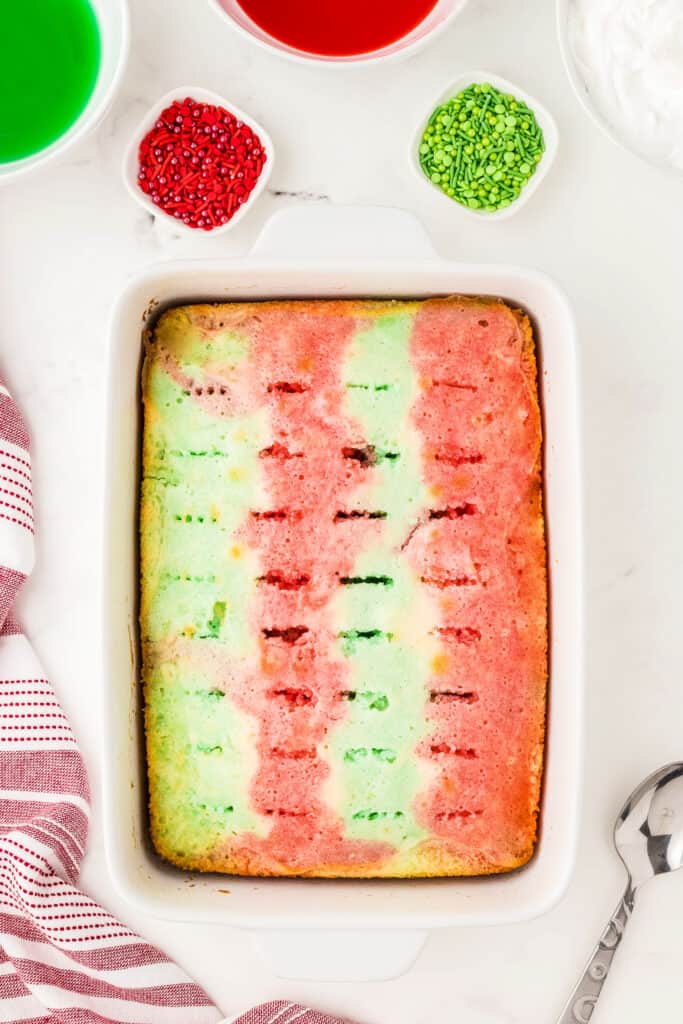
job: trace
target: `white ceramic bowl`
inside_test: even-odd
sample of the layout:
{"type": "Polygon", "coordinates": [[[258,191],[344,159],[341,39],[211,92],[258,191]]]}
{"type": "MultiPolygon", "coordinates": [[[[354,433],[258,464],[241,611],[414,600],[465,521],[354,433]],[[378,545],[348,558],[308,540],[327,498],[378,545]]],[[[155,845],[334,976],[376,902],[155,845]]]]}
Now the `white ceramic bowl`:
{"type": "Polygon", "coordinates": [[[430,40],[438,36],[465,7],[469,0],[438,0],[431,12],[410,32],[394,42],[380,49],[350,56],[329,56],[314,54],[288,45],[272,36],[257,25],[244,11],[237,0],[209,0],[209,4],[219,16],[243,36],[265,49],[299,63],[341,67],[368,65],[404,58],[420,49],[430,40]]]}
{"type": "Polygon", "coordinates": [[[125,184],[132,197],[145,209],[154,216],[159,216],[175,226],[179,231],[196,236],[214,236],[234,228],[249,211],[265,187],[271,174],[274,158],[274,148],[270,136],[262,126],[237,106],[220,95],[197,86],[180,86],[167,93],[153,105],[135,129],[124,155],[122,170],[125,184]],[[208,231],[188,226],[155,204],[138,185],[139,158],[138,154],[141,141],[154,125],[162,111],[175,101],[190,97],[196,101],[222,107],[228,110],[258,135],[266,155],[266,160],[257,183],[245,202],[227,222],[208,231]]]}
{"type": "Polygon", "coordinates": [[[78,118],[67,131],[47,147],[34,154],[21,159],[5,163],[0,162],[0,184],[13,180],[19,176],[40,166],[62,154],[98,124],[109,107],[122,78],[126,63],[129,46],[129,13],[127,0],[90,0],[97,18],[100,34],[101,56],[97,80],[92,94],[86,106],[78,118]]]}
{"type": "Polygon", "coordinates": [[[643,160],[666,171],[680,174],[680,170],[665,162],[648,157],[645,153],[632,146],[618,131],[608,118],[602,114],[598,107],[593,103],[588,86],[581,72],[573,54],[569,36],[569,11],[572,0],[557,0],[556,10],[559,45],[566,72],[577,99],[589,117],[614,143],[643,160]]]}
{"type": "Polygon", "coordinates": [[[519,211],[538,189],[549,171],[557,153],[559,138],[556,122],[544,106],[535,98],[511,82],[488,71],[476,70],[462,73],[443,90],[429,106],[424,118],[420,122],[411,142],[410,161],[413,169],[422,183],[432,191],[436,191],[450,207],[475,217],[490,221],[506,219],[519,211]],[[487,82],[503,93],[508,93],[525,102],[535,115],[544,137],[545,150],[535,172],[518,197],[509,206],[494,212],[472,209],[457,202],[446,194],[425,175],[420,165],[419,150],[424,132],[435,108],[449,100],[471,84],[487,82]]]}

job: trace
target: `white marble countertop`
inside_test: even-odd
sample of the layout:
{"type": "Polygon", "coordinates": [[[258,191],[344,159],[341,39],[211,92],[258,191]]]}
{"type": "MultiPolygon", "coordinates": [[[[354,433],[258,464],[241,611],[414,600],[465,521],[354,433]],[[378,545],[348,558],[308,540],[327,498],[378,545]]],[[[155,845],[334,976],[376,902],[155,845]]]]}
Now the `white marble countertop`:
{"type": "MultiPolygon", "coordinates": [[[[61,162],[0,191],[0,364],[29,420],[34,441],[39,563],[21,598],[20,613],[66,708],[85,753],[95,796],[93,829],[82,882],[91,892],[187,966],[228,1014],[276,994],[308,1001],[372,1024],[426,1024],[445,1019],[477,1024],[540,1024],[554,1019],[623,887],[622,870],[610,846],[611,821],[632,786],[657,765],[683,755],[680,632],[683,480],[680,468],[683,360],[682,181],[641,163],[606,140],[579,109],[560,64],[551,0],[471,0],[468,9],[437,42],[409,62],[378,69],[325,72],[281,62],[240,40],[199,0],[133,0],[133,48],[123,88],[105,123],[61,162]],[[102,646],[100,612],[107,324],[109,309],[130,274],[153,261],[183,256],[244,254],[270,213],[292,202],[393,204],[417,212],[443,256],[471,261],[517,263],[543,269],[558,280],[573,300],[580,332],[586,498],[588,648],[587,653],[586,789],[577,869],[561,906],[539,920],[513,927],[443,931],[432,936],[415,968],[396,981],[356,985],[285,982],[275,978],[240,933],[227,929],[163,923],[135,912],[116,895],[106,872],[100,824],[102,646]],[[120,178],[121,155],[129,133],[150,103],[178,83],[197,82],[224,94],[268,126],[279,153],[268,193],[234,233],[214,239],[175,237],[130,201],[120,178]],[[491,68],[539,97],[554,113],[560,125],[560,154],[549,180],[518,217],[487,225],[448,208],[414,180],[405,153],[416,120],[448,81],[467,67],[491,68]]],[[[683,998],[678,922],[683,918],[683,875],[660,880],[644,893],[594,1020],[622,1022],[672,1019],[683,998]]]]}

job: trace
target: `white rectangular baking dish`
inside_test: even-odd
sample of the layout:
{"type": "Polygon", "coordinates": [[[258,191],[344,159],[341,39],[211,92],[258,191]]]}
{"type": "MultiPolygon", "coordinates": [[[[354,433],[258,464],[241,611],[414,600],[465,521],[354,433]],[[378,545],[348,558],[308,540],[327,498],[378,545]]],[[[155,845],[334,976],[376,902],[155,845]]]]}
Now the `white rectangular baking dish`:
{"type": "Polygon", "coordinates": [[[572,869],[577,829],[581,755],[582,687],[582,573],[580,457],[575,334],[569,305],[554,283],[539,273],[506,266],[469,265],[439,260],[417,219],[397,209],[330,208],[285,210],[270,220],[250,257],[240,260],[207,260],[169,263],[146,270],[129,284],[113,312],[111,339],[104,610],[106,685],[105,839],[111,872],[120,891],[142,911],[169,919],[220,923],[254,930],[282,976],[378,978],[398,974],[414,959],[428,929],[457,925],[503,924],[529,918],[547,910],[562,896],[572,869]],[[389,881],[255,879],[185,874],[161,862],[152,851],[148,839],[137,645],[137,515],[139,479],[141,331],[166,306],[189,301],[302,297],[424,297],[454,293],[500,296],[526,309],[533,319],[539,346],[539,364],[545,431],[545,497],[548,528],[551,605],[550,647],[551,675],[543,806],[538,848],[529,866],[512,874],[480,879],[389,881]]]}

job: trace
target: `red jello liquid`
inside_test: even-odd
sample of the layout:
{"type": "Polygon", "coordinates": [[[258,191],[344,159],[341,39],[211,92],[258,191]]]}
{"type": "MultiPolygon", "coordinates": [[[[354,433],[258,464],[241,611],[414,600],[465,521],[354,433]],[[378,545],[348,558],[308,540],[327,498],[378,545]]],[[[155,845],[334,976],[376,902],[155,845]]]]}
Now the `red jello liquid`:
{"type": "Polygon", "coordinates": [[[366,53],[386,47],[409,33],[426,18],[436,5],[436,0],[336,0],[239,0],[239,4],[246,14],[263,30],[276,39],[292,47],[320,56],[351,56],[366,53]]]}

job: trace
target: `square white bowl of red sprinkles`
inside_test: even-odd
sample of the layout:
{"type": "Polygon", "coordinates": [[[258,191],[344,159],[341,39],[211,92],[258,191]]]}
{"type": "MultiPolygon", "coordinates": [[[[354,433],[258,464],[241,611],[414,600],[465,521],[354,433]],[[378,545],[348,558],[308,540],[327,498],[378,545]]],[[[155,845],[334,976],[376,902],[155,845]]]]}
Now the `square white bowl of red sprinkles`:
{"type": "Polygon", "coordinates": [[[254,205],[269,179],[274,159],[273,143],[266,130],[245,112],[218,94],[197,86],[180,86],[167,93],[154,104],[136,128],[124,155],[123,178],[129,193],[150,214],[167,220],[184,233],[214,235],[234,228],[254,205]]]}

